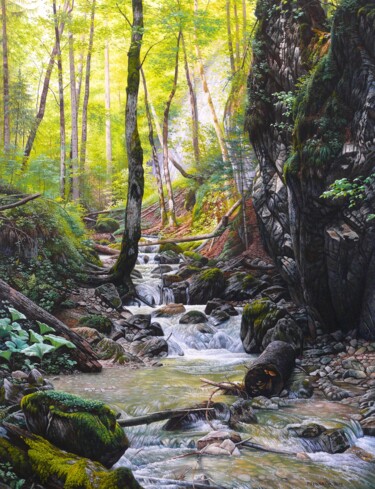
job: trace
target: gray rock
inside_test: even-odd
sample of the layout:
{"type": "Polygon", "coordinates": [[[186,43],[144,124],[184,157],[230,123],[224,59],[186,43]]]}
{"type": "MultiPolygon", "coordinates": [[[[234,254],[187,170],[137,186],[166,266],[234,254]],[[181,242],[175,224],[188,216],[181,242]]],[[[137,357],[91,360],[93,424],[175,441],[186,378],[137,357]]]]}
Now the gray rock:
{"type": "Polygon", "coordinates": [[[95,289],[95,295],[101,299],[106,303],[116,309],[122,305],[121,299],[116,288],[114,284],[110,283],[101,285],[95,289]]]}
{"type": "Polygon", "coordinates": [[[179,321],[180,324],[197,324],[207,322],[208,320],[207,316],[203,313],[199,311],[191,310],[193,311],[189,311],[182,316],[179,321]]]}

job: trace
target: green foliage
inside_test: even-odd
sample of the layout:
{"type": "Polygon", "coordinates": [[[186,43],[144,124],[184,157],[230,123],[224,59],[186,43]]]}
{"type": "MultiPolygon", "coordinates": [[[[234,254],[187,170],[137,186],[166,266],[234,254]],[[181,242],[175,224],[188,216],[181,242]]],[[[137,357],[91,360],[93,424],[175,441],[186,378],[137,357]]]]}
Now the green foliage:
{"type": "Polygon", "coordinates": [[[120,226],[119,222],[115,219],[110,217],[100,217],[97,221],[95,227],[96,230],[101,233],[111,233],[118,230],[120,226]]]}
{"type": "Polygon", "coordinates": [[[84,326],[91,328],[93,328],[100,332],[104,334],[108,334],[111,332],[112,326],[111,320],[107,317],[102,315],[98,315],[94,314],[94,315],[85,316],[79,319],[79,325],[84,326]]]}
{"type": "Polygon", "coordinates": [[[172,251],[177,254],[179,254],[183,253],[183,250],[179,244],[171,243],[161,244],[160,247],[159,252],[172,251]]]}
{"type": "MultiPolygon", "coordinates": [[[[356,178],[351,182],[347,178],[339,179],[332,183],[328,190],[323,193],[321,197],[334,200],[343,199],[348,203],[348,208],[354,208],[364,201],[368,200],[369,196],[370,187],[375,181],[375,173],[368,176],[370,177],[365,178],[361,176],[356,178]]],[[[375,214],[368,214],[367,219],[368,221],[375,219],[375,214]]]]}
{"type": "Polygon", "coordinates": [[[15,473],[13,468],[11,464],[6,462],[0,462],[0,481],[1,481],[6,484],[12,489],[20,489],[24,487],[25,481],[24,479],[20,479],[15,473]]]}

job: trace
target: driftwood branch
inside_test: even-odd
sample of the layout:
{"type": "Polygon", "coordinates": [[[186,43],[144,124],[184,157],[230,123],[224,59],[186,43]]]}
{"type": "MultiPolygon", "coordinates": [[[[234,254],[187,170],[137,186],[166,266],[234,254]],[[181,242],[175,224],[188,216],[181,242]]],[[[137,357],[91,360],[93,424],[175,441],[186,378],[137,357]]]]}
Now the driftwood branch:
{"type": "Polygon", "coordinates": [[[147,481],[154,483],[161,483],[164,485],[168,485],[175,486],[187,489],[227,489],[222,486],[203,484],[205,483],[200,483],[196,481],[185,481],[170,479],[164,479],[152,477],[144,476],[137,476],[138,481],[139,479],[143,483],[147,483],[147,481]]]}
{"type": "Polygon", "coordinates": [[[93,247],[98,252],[106,255],[117,256],[120,254],[120,251],[109,247],[108,246],[100,245],[96,243],[95,243],[93,247]]]}
{"type": "Polygon", "coordinates": [[[225,392],[237,396],[242,395],[245,393],[243,385],[238,383],[226,382],[215,382],[205,378],[200,378],[201,381],[205,384],[207,384],[216,387],[225,392]]]}
{"type": "Polygon", "coordinates": [[[126,419],[121,419],[117,420],[120,426],[125,427],[135,426],[152,423],[172,418],[174,416],[179,415],[199,413],[210,411],[215,411],[214,408],[188,408],[184,409],[180,409],[168,410],[158,412],[150,413],[152,414],[126,419]]]}
{"type": "Polygon", "coordinates": [[[30,195],[18,201],[13,203],[0,206],[0,211],[2,211],[20,206],[26,204],[26,203],[35,199],[41,196],[41,194],[39,193],[37,194],[30,195]]]}
{"type": "Polygon", "coordinates": [[[243,441],[245,442],[241,442],[241,446],[247,448],[249,448],[261,451],[272,453],[282,454],[287,455],[291,455],[295,456],[297,454],[294,452],[290,452],[283,450],[276,449],[269,447],[264,446],[259,444],[248,441],[243,441]]]}

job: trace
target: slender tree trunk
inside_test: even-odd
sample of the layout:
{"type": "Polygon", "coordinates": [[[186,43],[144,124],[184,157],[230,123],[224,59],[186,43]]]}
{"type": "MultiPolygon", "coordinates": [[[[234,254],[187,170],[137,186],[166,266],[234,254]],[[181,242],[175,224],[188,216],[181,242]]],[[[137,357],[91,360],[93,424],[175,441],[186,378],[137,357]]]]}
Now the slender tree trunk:
{"type": "MultiPolygon", "coordinates": [[[[224,162],[229,162],[230,160],[228,150],[225,143],[224,133],[218,119],[213,101],[211,96],[206,77],[204,67],[196,32],[196,28],[194,31],[195,42],[195,46],[197,61],[199,69],[202,85],[203,90],[206,95],[207,100],[211,113],[215,130],[221,150],[222,156],[224,162]]],[[[197,16],[199,8],[198,4],[198,0],[194,0],[194,11],[197,16]]]]}
{"type": "Polygon", "coordinates": [[[71,108],[71,174],[72,187],[71,189],[73,201],[78,201],[80,196],[78,168],[78,113],[77,100],[76,77],[75,69],[74,48],[74,41],[73,34],[69,31],[69,56],[70,78],[71,108]]]}
{"type": "Polygon", "coordinates": [[[53,8],[55,28],[55,35],[57,51],[58,76],[59,96],[60,127],[60,195],[63,200],[65,197],[65,189],[66,167],[66,139],[65,116],[64,94],[63,75],[62,67],[61,48],[60,41],[59,24],[57,15],[56,0],[53,0],[53,8]]]}
{"type": "Polygon", "coordinates": [[[125,122],[126,146],[129,172],[127,202],[125,217],[125,226],[120,255],[112,270],[116,278],[127,286],[130,293],[134,293],[134,288],[130,275],[136,263],[138,254],[138,243],[141,236],[141,210],[144,186],[143,151],[138,131],[137,116],[137,109],[140,78],[140,70],[141,64],[140,55],[143,33],[143,7],[142,0],[132,0],[133,21],[132,28],[131,42],[128,54],[127,92],[125,122]]]}
{"type": "Polygon", "coordinates": [[[199,136],[199,126],[198,111],[196,94],[193,85],[190,73],[184,36],[181,32],[181,38],[184,56],[184,62],[186,78],[187,83],[189,92],[190,105],[192,118],[192,136],[194,153],[195,161],[198,168],[200,161],[199,136]]]}
{"type": "Polygon", "coordinates": [[[4,110],[3,118],[4,128],[3,126],[4,136],[4,150],[7,154],[10,148],[10,107],[9,84],[9,76],[8,53],[7,23],[7,15],[6,0],[1,0],[2,20],[2,31],[3,71],[3,112],[4,110]]]}
{"type": "Polygon", "coordinates": [[[240,40],[239,25],[239,21],[237,5],[237,0],[233,0],[234,11],[235,25],[235,37],[236,45],[235,43],[236,49],[236,64],[238,68],[241,65],[240,54],[240,40]]]}
{"type": "Polygon", "coordinates": [[[246,53],[247,49],[247,32],[246,27],[247,19],[246,4],[246,0],[242,0],[242,7],[243,27],[243,31],[242,35],[243,39],[243,57],[245,58],[246,53]]]}
{"type": "MultiPolygon", "coordinates": [[[[48,92],[49,90],[49,85],[57,53],[57,46],[55,42],[47,68],[39,103],[39,107],[36,116],[29,133],[27,141],[25,146],[22,167],[22,171],[26,170],[30,156],[36,136],[39,126],[43,119],[45,111],[48,92]]],[[[73,5],[70,7],[70,0],[65,0],[63,9],[63,13],[71,12],[73,5]]],[[[64,14],[59,27],[59,34],[61,39],[65,25],[64,14]]]]}
{"type": "Polygon", "coordinates": [[[83,33],[81,36],[81,42],[82,48],[80,51],[76,77],[77,79],[77,107],[79,108],[80,104],[82,87],[83,74],[84,60],[84,51],[83,46],[85,42],[85,36],[83,33]]]}
{"type": "Polygon", "coordinates": [[[152,119],[149,103],[148,96],[148,92],[146,80],[143,68],[141,68],[141,72],[144,90],[145,100],[145,105],[148,124],[149,134],[149,140],[152,152],[152,158],[157,182],[159,201],[161,217],[161,222],[162,226],[165,226],[167,221],[167,214],[165,204],[164,196],[162,179],[157,151],[154,139],[152,119]]]}
{"type": "Polygon", "coordinates": [[[163,125],[163,159],[164,175],[166,183],[168,196],[168,215],[169,225],[172,227],[177,227],[177,222],[175,212],[175,206],[172,186],[170,177],[169,166],[168,141],[169,124],[168,123],[170,107],[173,99],[176,92],[178,77],[179,56],[179,52],[181,36],[181,32],[180,30],[177,40],[177,45],[174,77],[172,89],[168,98],[164,112],[163,125]]]}
{"type": "Polygon", "coordinates": [[[110,73],[109,50],[109,43],[107,39],[105,46],[105,98],[106,120],[105,129],[106,127],[106,153],[107,175],[107,182],[110,188],[110,192],[112,193],[112,176],[113,172],[112,159],[112,146],[111,123],[111,113],[110,80],[110,73]]]}
{"type": "Polygon", "coordinates": [[[81,136],[80,159],[79,165],[80,173],[79,182],[80,180],[80,191],[82,197],[84,194],[84,172],[86,160],[87,146],[88,106],[90,90],[91,59],[93,46],[95,23],[95,18],[96,0],[92,0],[89,42],[86,63],[85,88],[82,110],[82,129],[81,136]]]}
{"type": "Polygon", "coordinates": [[[229,56],[232,75],[233,74],[235,73],[235,63],[233,45],[233,41],[231,29],[231,15],[230,0],[226,0],[226,10],[227,26],[228,46],[229,56]]]}

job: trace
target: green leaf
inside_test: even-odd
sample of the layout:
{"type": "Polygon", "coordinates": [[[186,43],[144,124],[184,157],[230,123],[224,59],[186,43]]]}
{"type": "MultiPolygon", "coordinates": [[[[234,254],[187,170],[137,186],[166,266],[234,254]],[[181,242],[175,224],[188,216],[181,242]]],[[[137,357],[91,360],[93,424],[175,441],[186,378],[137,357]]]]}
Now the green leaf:
{"type": "Polygon", "coordinates": [[[44,337],[32,330],[29,331],[30,337],[30,342],[33,343],[43,343],[44,341],[44,337]]]}
{"type": "Polygon", "coordinates": [[[55,329],[52,327],[51,327],[44,323],[37,321],[36,321],[39,327],[40,333],[40,334],[44,335],[46,333],[50,333],[55,332],[55,329]]]}
{"type": "Polygon", "coordinates": [[[16,321],[20,319],[26,319],[26,316],[20,312],[13,308],[8,308],[8,310],[11,314],[12,321],[16,321]]]}
{"type": "Polygon", "coordinates": [[[60,347],[65,346],[72,349],[76,348],[76,346],[71,342],[62,337],[61,337],[54,335],[50,334],[44,336],[45,339],[51,342],[51,343],[56,349],[60,347]]]}
{"type": "Polygon", "coordinates": [[[3,327],[10,325],[11,321],[9,318],[3,318],[1,319],[0,320],[0,328],[3,327]]]}
{"type": "Polygon", "coordinates": [[[4,358],[5,360],[9,361],[12,355],[12,352],[9,350],[3,350],[5,351],[0,351],[0,358],[4,358]]]}
{"type": "Polygon", "coordinates": [[[34,344],[25,349],[22,353],[27,356],[33,357],[34,356],[39,357],[37,358],[42,359],[44,355],[57,349],[54,346],[42,343],[34,343],[34,344]]]}

